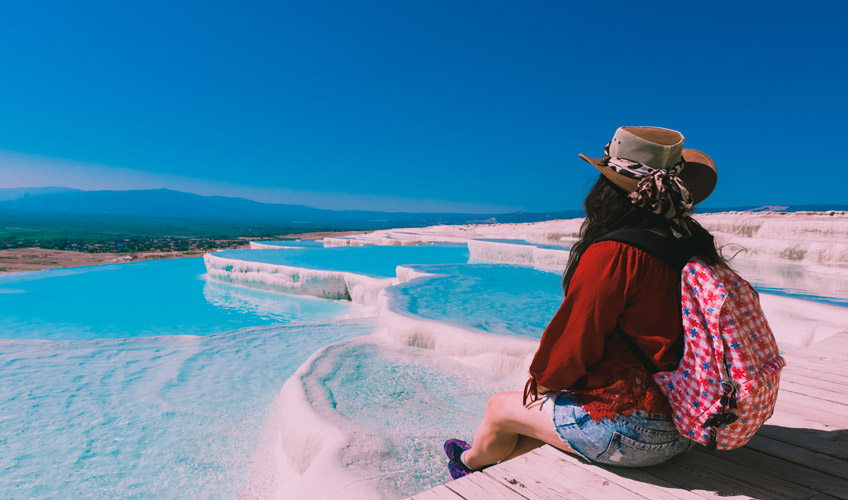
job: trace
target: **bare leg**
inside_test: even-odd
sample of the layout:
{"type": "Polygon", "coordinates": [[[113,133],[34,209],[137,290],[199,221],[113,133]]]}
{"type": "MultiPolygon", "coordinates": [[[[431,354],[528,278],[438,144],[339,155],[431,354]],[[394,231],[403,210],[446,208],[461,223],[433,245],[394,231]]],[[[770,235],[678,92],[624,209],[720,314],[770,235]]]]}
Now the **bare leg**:
{"type": "Polygon", "coordinates": [[[520,435],[516,447],[510,455],[501,460],[504,461],[509,460],[538,448],[544,445],[544,442],[524,435],[520,435]]]}
{"type": "Polygon", "coordinates": [[[472,447],[464,456],[465,463],[472,468],[480,468],[522,454],[544,443],[550,444],[564,451],[574,453],[565,441],[560,438],[555,429],[551,416],[537,403],[525,407],[522,402],[523,394],[518,392],[496,394],[489,399],[483,422],[476,432],[472,447]],[[526,440],[531,437],[536,443],[526,440]]]}

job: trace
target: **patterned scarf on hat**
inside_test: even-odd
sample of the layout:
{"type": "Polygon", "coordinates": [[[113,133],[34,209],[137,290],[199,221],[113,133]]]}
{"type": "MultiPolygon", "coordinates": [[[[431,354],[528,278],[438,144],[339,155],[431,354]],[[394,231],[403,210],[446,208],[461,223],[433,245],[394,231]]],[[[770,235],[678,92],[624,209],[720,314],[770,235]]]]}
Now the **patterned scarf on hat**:
{"type": "Polygon", "coordinates": [[[693,212],[694,205],[692,196],[686,185],[678,176],[685,164],[683,157],[668,169],[657,169],[641,163],[622,158],[609,157],[610,142],[605,147],[603,158],[600,163],[608,166],[616,172],[627,177],[639,180],[636,188],[629,196],[634,205],[648,209],[654,214],[663,215],[669,222],[673,233],[676,238],[682,238],[691,236],[691,231],[687,219],[693,212]]]}

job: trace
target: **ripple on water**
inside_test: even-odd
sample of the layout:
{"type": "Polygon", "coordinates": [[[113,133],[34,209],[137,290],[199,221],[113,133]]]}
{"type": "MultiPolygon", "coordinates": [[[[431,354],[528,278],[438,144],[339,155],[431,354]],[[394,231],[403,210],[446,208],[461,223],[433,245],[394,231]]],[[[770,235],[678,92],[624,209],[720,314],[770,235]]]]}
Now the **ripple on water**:
{"type": "Polygon", "coordinates": [[[322,321],[359,311],[357,306],[346,302],[321,300],[313,297],[287,295],[206,281],[203,277],[206,269],[201,258],[189,258],[11,274],[0,276],[0,292],[11,290],[17,293],[0,294],[0,338],[15,339],[87,340],[101,338],[123,338],[164,335],[205,335],[230,331],[244,327],[299,321],[322,321]]]}
{"type": "Polygon", "coordinates": [[[304,381],[308,400],[320,414],[350,434],[351,441],[342,452],[341,460],[348,470],[374,483],[387,498],[402,498],[444,482],[447,474],[441,445],[447,438],[458,437],[470,440],[483,415],[488,397],[497,392],[516,389],[523,381],[474,368],[429,350],[363,340],[355,340],[331,346],[316,360],[311,373],[304,381]]]}
{"type": "Polygon", "coordinates": [[[539,338],[562,302],[561,278],[558,273],[547,272],[532,268],[503,264],[479,264],[447,265],[411,266],[418,271],[439,275],[410,281],[391,290],[397,310],[425,318],[447,322],[491,333],[539,338]]]}
{"type": "Polygon", "coordinates": [[[213,253],[217,257],[280,265],[332,271],[343,271],[377,277],[394,277],[397,265],[412,264],[460,263],[468,261],[469,254],[466,244],[439,243],[414,246],[369,246],[313,248],[278,250],[226,250],[213,253]]]}
{"type": "Polygon", "coordinates": [[[267,412],[284,382],[316,349],[339,340],[371,333],[375,326],[372,319],[317,324],[257,327],[204,337],[174,336],[129,339],[58,342],[34,340],[0,340],[0,426],[0,498],[9,499],[101,497],[106,498],[229,498],[241,481],[264,426],[267,412]]]}

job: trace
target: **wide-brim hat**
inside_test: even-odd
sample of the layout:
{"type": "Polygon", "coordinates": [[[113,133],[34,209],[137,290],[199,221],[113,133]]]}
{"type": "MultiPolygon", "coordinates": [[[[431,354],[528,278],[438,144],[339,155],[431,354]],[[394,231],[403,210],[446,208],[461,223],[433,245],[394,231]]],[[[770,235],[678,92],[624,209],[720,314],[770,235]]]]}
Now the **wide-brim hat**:
{"type": "MultiPolygon", "coordinates": [[[[692,195],[694,204],[702,202],[712,193],[717,182],[717,170],[714,162],[707,154],[697,150],[683,148],[684,138],[679,131],[657,127],[638,127],[628,126],[618,128],[609,146],[609,157],[622,158],[643,164],[656,169],[669,169],[683,157],[685,164],[678,176],[686,185],[692,195]]],[[[596,167],[606,178],[630,194],[636,189],[639,179],[620,174],[607,165],[604,158],[590,158],[580,153],[579,157],[596,167]]]]}

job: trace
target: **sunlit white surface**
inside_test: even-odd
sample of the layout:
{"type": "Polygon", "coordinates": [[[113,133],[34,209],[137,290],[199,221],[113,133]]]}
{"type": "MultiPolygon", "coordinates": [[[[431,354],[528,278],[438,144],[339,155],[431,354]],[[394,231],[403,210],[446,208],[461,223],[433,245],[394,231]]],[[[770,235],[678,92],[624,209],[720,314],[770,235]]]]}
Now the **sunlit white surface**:
{"type": "MultiPolygon", "coordinates": [[[[580,220],[518,225],[437,227],[376,232],[339,247],[313,242],[270,249],[217,252],[206,259],[207,275],[198,259],[180,264],[159,262],[0,276],[0,307],[19,313],[5,331],[9,340],[0,340],[0,425],[10,433],[0,441],[0,498],[51,498],[60,491],[68,496],[146,497],[174,496],[280,498],[402,498],[446,479],[440,443],[450,437],[471,438],[489,394],[503,390],[519,390],[542,331],[561,301],[560,274],[580,220]],[[364,246],[371,238],[404,242],[364,246]],[[452,246],[430,245],[431,240],[461,242],[452,246]],[[291,296],[295,283],[312,283],[291,296]]],[[[809,263],[739,257],[732,264],[763,292],[762,303],[783,351],[818,342],[848,325],[844,276],[837,267],[814,267],[809,263]]],[[[791,223],[781,223],[786,238],[827,232],[826,226],[800,233],[791,223]]],[[[747,238],[752,227],[738,224],[727,230],[747,238]]],[[[830,232],[836,246],[842,245],[838,231],[830,232]]]]}
{"type": "Polygon", "coordinates": [[[0,340],[0,498],[9,499],[60,498],[230,498],[242,481],[262,435],[269,409],[283,383],[314,350],[338,340],[370,333],[374,326],[372,319],[296,326],[263,326],[201,337],[187,335],[79,341],[0,340]]]}

